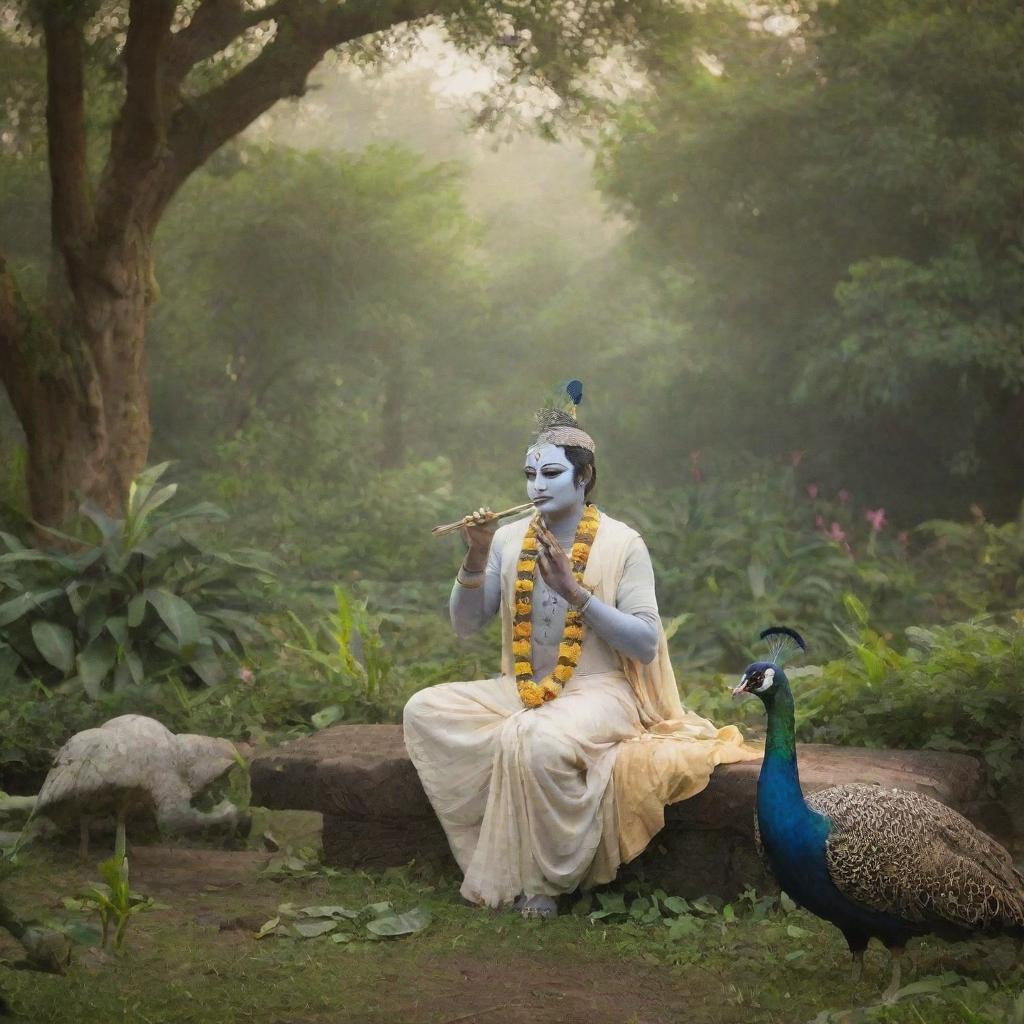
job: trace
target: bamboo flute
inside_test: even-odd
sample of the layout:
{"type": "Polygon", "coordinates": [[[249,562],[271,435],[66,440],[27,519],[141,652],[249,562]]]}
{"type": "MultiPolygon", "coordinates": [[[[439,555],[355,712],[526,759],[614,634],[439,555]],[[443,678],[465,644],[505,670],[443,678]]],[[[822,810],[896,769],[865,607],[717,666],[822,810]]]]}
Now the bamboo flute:
{"type": "MultiPolygon", "coordinates": [[[[468,526],[473,525],[473,519],[471,515],[458,521],[434,527],[431,533],[436,537],[446,536],[468,526]]],[[[492,514],[489,521],[496,520],[521,513],[536,507],[532,501],[492,514]]]]}

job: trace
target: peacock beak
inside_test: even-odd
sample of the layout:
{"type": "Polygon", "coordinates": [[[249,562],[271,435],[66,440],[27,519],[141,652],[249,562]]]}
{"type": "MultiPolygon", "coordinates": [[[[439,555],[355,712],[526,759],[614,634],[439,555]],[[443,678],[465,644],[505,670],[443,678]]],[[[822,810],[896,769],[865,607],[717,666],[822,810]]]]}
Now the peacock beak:
{"type": "Polygon", "coordinates": [[[748,692],[748,685],[750,681],[750,677],[745,673],[741,679],[739,684],[731,690],[731,696],[735,699],[748,692]]]}

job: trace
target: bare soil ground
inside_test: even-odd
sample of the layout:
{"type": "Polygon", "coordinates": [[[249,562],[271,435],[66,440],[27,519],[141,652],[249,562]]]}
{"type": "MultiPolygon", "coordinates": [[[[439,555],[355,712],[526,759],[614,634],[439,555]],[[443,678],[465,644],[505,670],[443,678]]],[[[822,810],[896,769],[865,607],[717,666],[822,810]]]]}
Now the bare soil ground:
{"type": "MultiPolygon", "coordinates": [[[[238,1019],[280,1024],[493,1024],[671,1024],[684,1020],[728,1024],[746,1019],[738,1007],[722,1007],[723,983],[710,975],[686,974],[641,958],[591,957],[538,942],[552,926],[456,905],[452,911],[479,932],[481,924],[498,945],[449,927],[396,941],[367,944],[368,949],[353,957],[323,940],[306,942],[255,940],[254,934],[283,901],[306,903],[336,898],[330,879],[274,880],[263,873],[272,859],[269,853],[141,845],[129,851],[132,887],[168,906],[139,916],[132,924],[124,957],[91,948],[78,950],[69,978],[75,991],[92,984],[113,988],[123,1005],[152,991],[190,979],[188,991],[194,999],[202,986],[194,973],[231,971],[247,963],[248,985],[254,980],[249,960],[279,961],[281,948],[287,945],[305,962],[297,974],[330,972],[326,995],[312,1000],[290,980],[274,984],[265,1001],[258,997],[259,986],[232,1002],[238,1019]],[[184,957],[177,942],[190,935],[190,952],[184,957]],[[160,983],[151,974],[164,961],[160,983]]],[[[85,890],[97,874],[92,864],[81,865],[70,850],[51,857],[33,881],[31,869],[18,876],[13,891],[21,907],[40,896],[50,910],[61,906],[61,897],[85,890]]],[[[87,1021],[69,1000],[65,1016],[59,1005],[60,978],[42,980],[56,995],[56,1002],[32,1020],[87,1021]]],[[[207,1020],[184,1012],[154,1014],[142,997],[134,1020],[207,1020]]],[[[14,1008],[28,1006],[15,987],[14,1008]]]]}

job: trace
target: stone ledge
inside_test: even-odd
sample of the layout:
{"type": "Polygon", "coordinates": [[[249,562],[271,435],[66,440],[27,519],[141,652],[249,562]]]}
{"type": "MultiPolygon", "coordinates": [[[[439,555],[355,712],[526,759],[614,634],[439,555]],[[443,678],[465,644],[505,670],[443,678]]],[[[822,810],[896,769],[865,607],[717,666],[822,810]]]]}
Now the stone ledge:
{"type": "MultiPolygon", "coordinates": [[[[410,862],[452,865],[444,836],[406,752],[400,725],[339,725],[282,746],[255,759],[251,764],[252,804],[271,808],[319,811],[324,815],[324,850],[327,861],[336,865],[383,868],[410,862]]],[[[666,809],[666,827],[627,870],[644,876],[677,895],[690,896],[713,892],[729,898],[747,884],[762,888],[770,884],[753,849],[752,830],[759,760],[718,767],[705,792],[666,809]]],[[[922,791],[985,825],[980,818],[982,779],[979,762],[966,755],[946,752],[875,750],[811,744],[799,746],[801,783],[807,793],[834,784],[861,782],[922,791]]]]}

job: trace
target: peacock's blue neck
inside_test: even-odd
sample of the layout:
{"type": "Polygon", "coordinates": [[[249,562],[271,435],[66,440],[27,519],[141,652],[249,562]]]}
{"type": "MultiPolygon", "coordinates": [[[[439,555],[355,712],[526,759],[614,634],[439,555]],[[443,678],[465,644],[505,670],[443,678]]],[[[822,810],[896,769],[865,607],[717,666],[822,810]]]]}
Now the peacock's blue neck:
{"type": "Polygon", "coordinates": [[[758,809],[791,820],[812,815],[805,803],[800,785],[795,742],[795,721],[793,697],[787,686],[780,686],[767,704],[767,734],[764,758],[758,788],[758,809]]]}

